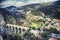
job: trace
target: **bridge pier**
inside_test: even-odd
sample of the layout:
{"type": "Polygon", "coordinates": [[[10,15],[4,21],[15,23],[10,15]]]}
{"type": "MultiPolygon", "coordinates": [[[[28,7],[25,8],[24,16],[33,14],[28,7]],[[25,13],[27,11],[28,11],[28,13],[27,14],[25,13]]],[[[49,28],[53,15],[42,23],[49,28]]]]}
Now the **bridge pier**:
{"type": "Polygon", "coordinates": [[[21,32],[21,28],[19,28],[19,35],[21,32]]]}
{"type": "Polygon", "coordinates": [[[11,26],[9,26],[9,30],[11,33],[11,26]]]}
{"type": "Polygon", "coordinates": [[[16,28],[14,26],[14,31],[16,34],[16,28]]]}
{"type": "Polygon", "coordinates": [[[17,33],[19,34],[19,33],[19,27],[17,31],[18,31],[17,33]]]}
{"type": "Polygon", "coordinates": [[[14,27],[12,27],[13,29],[13,33],[14,31],[14,27]]]}
{"type": "Polygon", "coordinates": [[[19,28],[15,27],[16,29],[16,33],[18,33],[18,29],[19,28]]]}

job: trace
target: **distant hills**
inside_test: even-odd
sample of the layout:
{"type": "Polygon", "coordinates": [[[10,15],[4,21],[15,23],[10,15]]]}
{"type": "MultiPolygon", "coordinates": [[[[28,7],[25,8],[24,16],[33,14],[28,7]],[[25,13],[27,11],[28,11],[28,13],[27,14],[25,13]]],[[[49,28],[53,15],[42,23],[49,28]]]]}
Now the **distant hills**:
{"type": "Polygon", "coordinates": [[[60,19],[60,15],[59,17],[60,13],[60,7],[59,9],[60,5],[59,4],[60,2],[58,1],[53,3],[49,2],[51,3],[47,3],[35,4],[31,4],[18,7],[12,6],[11,6],[4,8],[0,8],[0,15],[1,13],[4,17],[5,22],[13,24],[18,24],[19,25],[26,21],[26,16],[27,18],[26,14],[26,12],[27,14],[30,10],[33,16],[34,15],[38,16],[38,14],[42,12],[43,13],[46,15],[48,15],[54,18],[60,19]],[[35,14],[33,14],[34,11],[35,14]],[[57,16],[58,16],[58,17],[57,18],[57,16]]]}

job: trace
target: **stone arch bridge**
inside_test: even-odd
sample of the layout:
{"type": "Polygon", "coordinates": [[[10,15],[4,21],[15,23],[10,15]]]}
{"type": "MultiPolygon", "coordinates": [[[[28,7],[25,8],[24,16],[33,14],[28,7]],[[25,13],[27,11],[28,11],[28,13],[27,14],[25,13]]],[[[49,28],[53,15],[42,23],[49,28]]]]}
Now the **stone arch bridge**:
{"type": "Polygon", "coordinates": [[[12,32],[20,34],[20,33],[25,31],[29,29],[28,27],[25,27],[17,25],[7,24],[6,25],[3,30],[5,30],[3,31],[7,34],[13,33],[12,32]]]}

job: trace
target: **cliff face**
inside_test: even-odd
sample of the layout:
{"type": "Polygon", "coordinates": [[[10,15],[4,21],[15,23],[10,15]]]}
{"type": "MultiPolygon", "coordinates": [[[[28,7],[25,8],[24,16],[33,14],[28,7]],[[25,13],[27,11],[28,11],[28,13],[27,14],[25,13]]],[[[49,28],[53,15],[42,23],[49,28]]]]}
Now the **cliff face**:
{"type": "Polygon", "coordinates": [[[4,19],[4,18],[0,13],[0,25],[4,25],[5,24],[4,19]]]}

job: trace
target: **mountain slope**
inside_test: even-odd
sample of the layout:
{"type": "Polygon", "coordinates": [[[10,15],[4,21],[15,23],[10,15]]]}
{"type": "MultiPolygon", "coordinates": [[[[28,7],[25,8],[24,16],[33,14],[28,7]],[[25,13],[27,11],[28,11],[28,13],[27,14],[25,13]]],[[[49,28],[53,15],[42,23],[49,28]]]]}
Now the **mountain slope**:
{"type": "Polygon", "coordinates": [[[6,25],[6,23],[10,23],[10,22],[13,23],[14,19],[12,20],[12,17],[15,18],[12,16],[12,14],[9,13],[8,11],[6,11],[5,9],[0,8],[0,15],[2,15],[3,16],[3,19],[6,25]],[[12,20],[12,21],[11,20],[12,20]]]}
{"type": "MultiPolygon", "coordinates": [[[[16,21],[15,24],[19,25],[23,25],[24,23],[24,26],[29,24],[29,22],[33,19],[36,20],[37,19],[38,21],[38,18],[35,17],[35,19],[31,17],[38,16],[37,17],[39,16],[40,18],[43,13],[45,17],[46,16],[49,16],[53,18],[59,19],[60,19],[60,17],[59,14],[60,16],[59,12],[60,13],[58,10],[59,9],[60,10],[59,8],[60,4],[59,6],[55,4],[58,2],[54,3],[47,3],[35,4],[31,4],[18,7],[12,6],[11,6],[4,8],[4,9],[8,11],[10,15],[11,13],[12,17],[11,16],[8,18],[11,18],[15,20],[16,21]],[[56,17],[59,16],[59,17],[59,18],[56,17]],[[33,16],[31,16],[31,15],[32,15],[33,16]],[[29,18],[29,16],[30,16],[30,17],[29,18]],[[27,18],[28,18],[28,19],[27,20],[27,18]],[[32,19],[31,19],[31,18],[32,18],[32,19]]],[[[10,21],[10,20],[9,19],[9,21],[10,21]]],[[[12,22],[12,24],[13,24],[13,23],[12,22]]]]}

